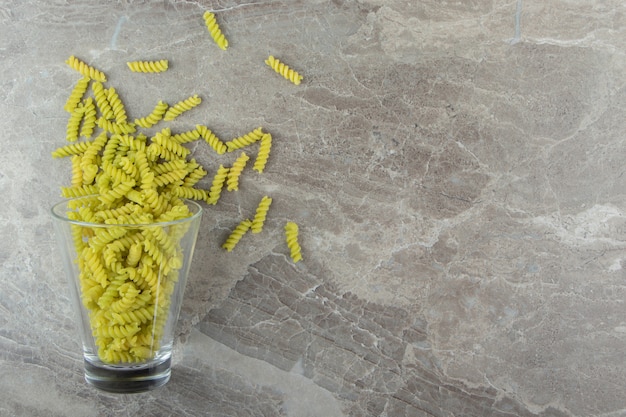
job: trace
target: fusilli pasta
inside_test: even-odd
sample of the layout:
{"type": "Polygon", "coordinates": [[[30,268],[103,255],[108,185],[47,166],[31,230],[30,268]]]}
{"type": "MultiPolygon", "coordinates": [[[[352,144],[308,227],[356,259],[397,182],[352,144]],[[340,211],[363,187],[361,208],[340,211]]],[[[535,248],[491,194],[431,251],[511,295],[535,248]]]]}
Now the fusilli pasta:
{"type": "Polygon", "coordinates": [[[217,204],[222,190],[228,174],[229,168],[226,168],[222,165],[220,165],[217,172],[214,177],[209,193],[207,200],[206,199],[207,204],[213,205],[217,204]]]}
{"type": "Polygon", "coordinates": [[[261,173],[264,171],[269,155],[271,147],[272,142],[272,138],[271,134],[267,133],[262,136],[260,140],[260,146],[258,152],[257,157],[253,166],[253,169],[261,173]]]}
{"type": "Polygon", "coordinates": [[[259,203],[257,207],[255,215],[252,221],[251,230],[252,233],[259,233],[262,231],[264,223],[265,222],[267,213],[272,202],[272,198],[268,197],[269,196],[264,196],[259,203]]]}
{"type": "Polygon", "coordinates": [[[133,61],[127,62],[127,65],[132,72],[153,73],[165,72],[168,68],[169,64],[168,60],[164,59],[163,60],[151,61],[133,61]]]}
{"type": "Polygon", "coordinates": [[[287,245],[290,250],[290,256],[294,263],[302,260],[301,248],[298,242],[298,237],[299,229],[297,224],[293,222],[287,222],[285,226],[285,237],[287,245]]]}
{"type": "Polygon", "coordinates": [[[78,80],[68,99],[64,107],[65,110],[70,113],[74,110],[81,101],[86,92],[90,82],[90,78],[86,77],[81,78],[83,79],[78,80]]]}
{"type": "Polygon", "coordinates": [[[300,84],[303,78],[304,77],[279,60],[270,55],[264,62],[269,66],[276,72],[296,85],[300,84]]]}
{"type": "Polygon", "coordinates": [[[135,124],[141,127],[145,128],[149,128],[159,122],[163,117],[168,108],[168,104],[160,100],[151,113],[147,116],[143,118],[135,120],[135,124]]]}
{"type": "Polygon", "coordinates": [[[227,146],[210,130],[205,126],[201,125],[197,125],[196,128],[202,138],[220,155],[224,154],[227,150],[227,146]]]}
{"type": "Polygon", "coordinates": [[[231,151],[237,150],[250,145],[261,139],[264,133],[261,126],[251,132],[227,142],[226,143],[227,150],[230,152],[231,151]]]}
{"type": "Polygon", "coordinates": [[[239,182],[239,178],[246,164],[250,157],[243,151],[238,158],[234,162],[228,173],[227,182],[227,190],[229,191],[238,190],[239,182]]]}
{"type": "Polygon", "coordinates": [[[174,105],[168,108],[163,118],[164,121],[172,121],[181,114],[197,106],[201,103],[201,99],[198,95],[194,95],[184,100],[180,101],[174,105]]]}
{"type": "Polygon", "coordinates": [[[88,65],[74,56],[72,55],[65,61],[69,66],[74,69],[80,73],[85,77],[87,77],[96,81],[102,82],[106,82],[106,77],[104,73],[88,65]]]}
{"type": "Polygon", "coordinates": [[[215,42],[222,50],[226,50],[228,47],[228,41],[225,37],[221,30],[214,14],[206,10],[203,15],[204,20],[208,31],[215,42]]]}
{"type": "Polygon", "coordinates": [[[237,225],[237,226],[230,234],[224,243],[223,243],[222,247],[229,252],[231,252],[249,229],[253,223],[249,219],[245,219],[237,225]]]}

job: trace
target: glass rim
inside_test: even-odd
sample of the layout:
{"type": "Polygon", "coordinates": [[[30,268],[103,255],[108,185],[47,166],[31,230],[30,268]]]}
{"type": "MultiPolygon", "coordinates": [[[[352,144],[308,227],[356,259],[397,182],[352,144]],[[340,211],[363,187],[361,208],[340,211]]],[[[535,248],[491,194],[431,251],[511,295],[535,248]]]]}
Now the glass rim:
{"type": "Polygon", "coordinates": [[[199,203],[188,199],[181,199],[188,207],[190,206],[195,208],[195,210],[190,210],[192,214],[191,216],[175,220],[146,223],[123,223],[119,224],[99,223],[88,222],[80,220],[69,219],[66,212],[74,210],[66,208],[70,202],[79,200],[86,197],[76,197],[61,201],[53,205],[50,210],[51,215],[54,219],[71,224],[85,227],[98,228],[96,227],[105,228],[117,227],[134,228],[157,227],[163,227],[187,223],[201,217],[203,210],[199,203]],[[62,214],[56,211],[62,207],[66,207],[62,214]]]}

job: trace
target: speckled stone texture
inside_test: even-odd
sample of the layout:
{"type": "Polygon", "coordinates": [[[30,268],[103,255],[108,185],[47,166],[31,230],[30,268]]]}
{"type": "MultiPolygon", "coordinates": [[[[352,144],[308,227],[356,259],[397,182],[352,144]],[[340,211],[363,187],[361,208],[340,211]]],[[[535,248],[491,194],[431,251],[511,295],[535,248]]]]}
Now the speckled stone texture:
{"type": "MultiPolygon", "coordinates": [[[[0,1],[0,125],[0,190],[5,202],[0,208],[0,416],[222,416],[626,417],[626,174],[626,5],[622,0],[592,1],[473,0],[460,2],[379,0],[207,1],[0,1]],[[63,62],[72,54],[105,72],[124,102],[130,119],[146,116],[160,99],[172,104],[196,93],[204,99],[200,106],[167,125],[176,133],[204,124],[226,141],[261,126],[273,134],[271,155],[263,175],[246,168],[237,192],[224,192],[218,204],[205,211],[179,325],[172,378],[165,387],[151,393],[118,396],[99,392],[84,383],[80,350],[65,279],[52,232],[49,207],[60,199],[59,187],[70,182],[69,160],[52,160],[51,151],[64,144],[67,116],[62,107],[79,75],[63,62]],[[251,216],[262,195],[274,198],[262,233],[246,235],[230,254],[219,247],[240,220],[251,216]],[[230,45],[226,52],[217,48],[201,20],[204,10],[214,10],[230,45]],[[304,261],[292,263],[282,229],[289,220],[299,224],[304,261]],[[305,75],[302,84],[296,87],[263,64],[270,53],[305,75]],[[126,61],[168,59],[171,68],[163,74],[131,74],[126,61]]],[[[195,157],[212,175],[220,164],[232,164],[236,153],[217,156],[204,141],[187,145],[195,157]]],[[[198,185],[208,189],[210,175],[198,185]]],[[[151,135],[166,124],[144,131],[151,135]]]]}

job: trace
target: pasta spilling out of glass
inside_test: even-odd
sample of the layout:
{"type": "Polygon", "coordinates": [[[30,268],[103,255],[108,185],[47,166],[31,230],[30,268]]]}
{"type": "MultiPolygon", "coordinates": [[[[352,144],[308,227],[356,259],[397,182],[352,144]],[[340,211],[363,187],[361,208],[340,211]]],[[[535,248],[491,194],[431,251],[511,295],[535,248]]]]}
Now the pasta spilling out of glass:
{"type": "MultiPolygon", "coordinates": [[[[64,106],[69,115],[66,127],[66,145],[53,150],[52,157],[71,159],[71,185],[61,187],[61,195],[72,199],[67,216],[72,222],[72,238],[77,256],[82,304],[89,312],[89,321],[100,361],[111,364],[139,362],[151,359],[156,351],[167,317],[167,311],[183,260],[179,243],[186,230],[184,224],[176,221],[192,216],[186,200],[198,200],[210,205],[217,204],[225,186],[228,191],[239,191],[241,174],[251,156],[242,151],[230,166],[219,165],[207,190],[197,186],[209,173],[193,158],[186,144],[199,140],[206,142],[218,156],[260,143],[252,170],[263,173],[270,155],[272,135],[261,127],[226,142],[222,141],[206,125],[198,124],[191,130],[175,133],[167,126],[150,136],[137,131],[176,119],[203,102],[199,95],[193,95],[171,106],[160,100],[147,116],[129,121],[124,104],[115,88],[106,86],[106,74],[71,55],[65,63],[82,75],[73,88],[64,106]]],[[[221,247],[231,252],[247,232],[261,233],[273,198],[263,196],[253,217],[240,221],[221,247]]],[[[169,60],[129,61],[127,65],[132,72],[159,73],[169,69],[169,60]]],[[[294,263],[302,259],[297,224],[289,221],[285,227],[286,242],[294,263]]],[[[208,30],[218,46],[224,50],[229,46],[212,13],[206,12],[203,16],[208,30]]],[[[266,64],[297,85],[303,77],[270,55],[266,64]]]]}

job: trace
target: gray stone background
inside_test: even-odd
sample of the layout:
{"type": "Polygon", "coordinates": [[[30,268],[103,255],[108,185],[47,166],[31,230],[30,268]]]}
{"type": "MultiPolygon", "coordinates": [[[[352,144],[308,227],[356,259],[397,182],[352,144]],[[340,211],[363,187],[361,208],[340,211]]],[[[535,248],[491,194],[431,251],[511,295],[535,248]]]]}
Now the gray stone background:
{"type": "MultiPolygon", "coordinates": [[[[587,416],[626,417],[626,258],[625,177],[626,83],[626,4],[620,0],[539,0],[405,1],[395,0],[191,1],[0,0],[0,189],[4,202],[0,207],[0,416],[587,416]],[[144,394],[111,396],[84,384],[80,350],[62,268],[52,233],[49,207],[60,199],[59,188],[70,180],[69,160],[52,160],[50,152],[64,143],[67,116],[62,106],[80,75],[63,63],[72,54],[105,72],[124,102],[131,119],[147,115],[159,99],[172,103],[197,93],[204,99],[202,105],[171,123],[174,132],[205,124],[226,140],[262,126],[274,135],[273,147],[265,173],[245,172],[238,192],[225,193],[219,203],[206,209],[179,324],[172,379],[163,389],[144,394]],[[242,216],[248,216],[263,194],[274,198],[263,233],[246,237],[231,254],[219,247],[242,216]],[[291,263],[281,228],[289,220],[299,223],[304,262],[291,263]],[[275,74],[262,62],[271,53],[304,74],[304,82],[296,87],[275,74]],[[131,73],[124,64],[132,59],[170,59],[170,70],[157,76],[131,73]],[[201,17],[205,10],[214,10],[231,47],[222,52],[209,37],[201,17]]],[[[194,156],[211,173],[234,154],[217,157],[204,142],[190,145],[194,156]]]]}

